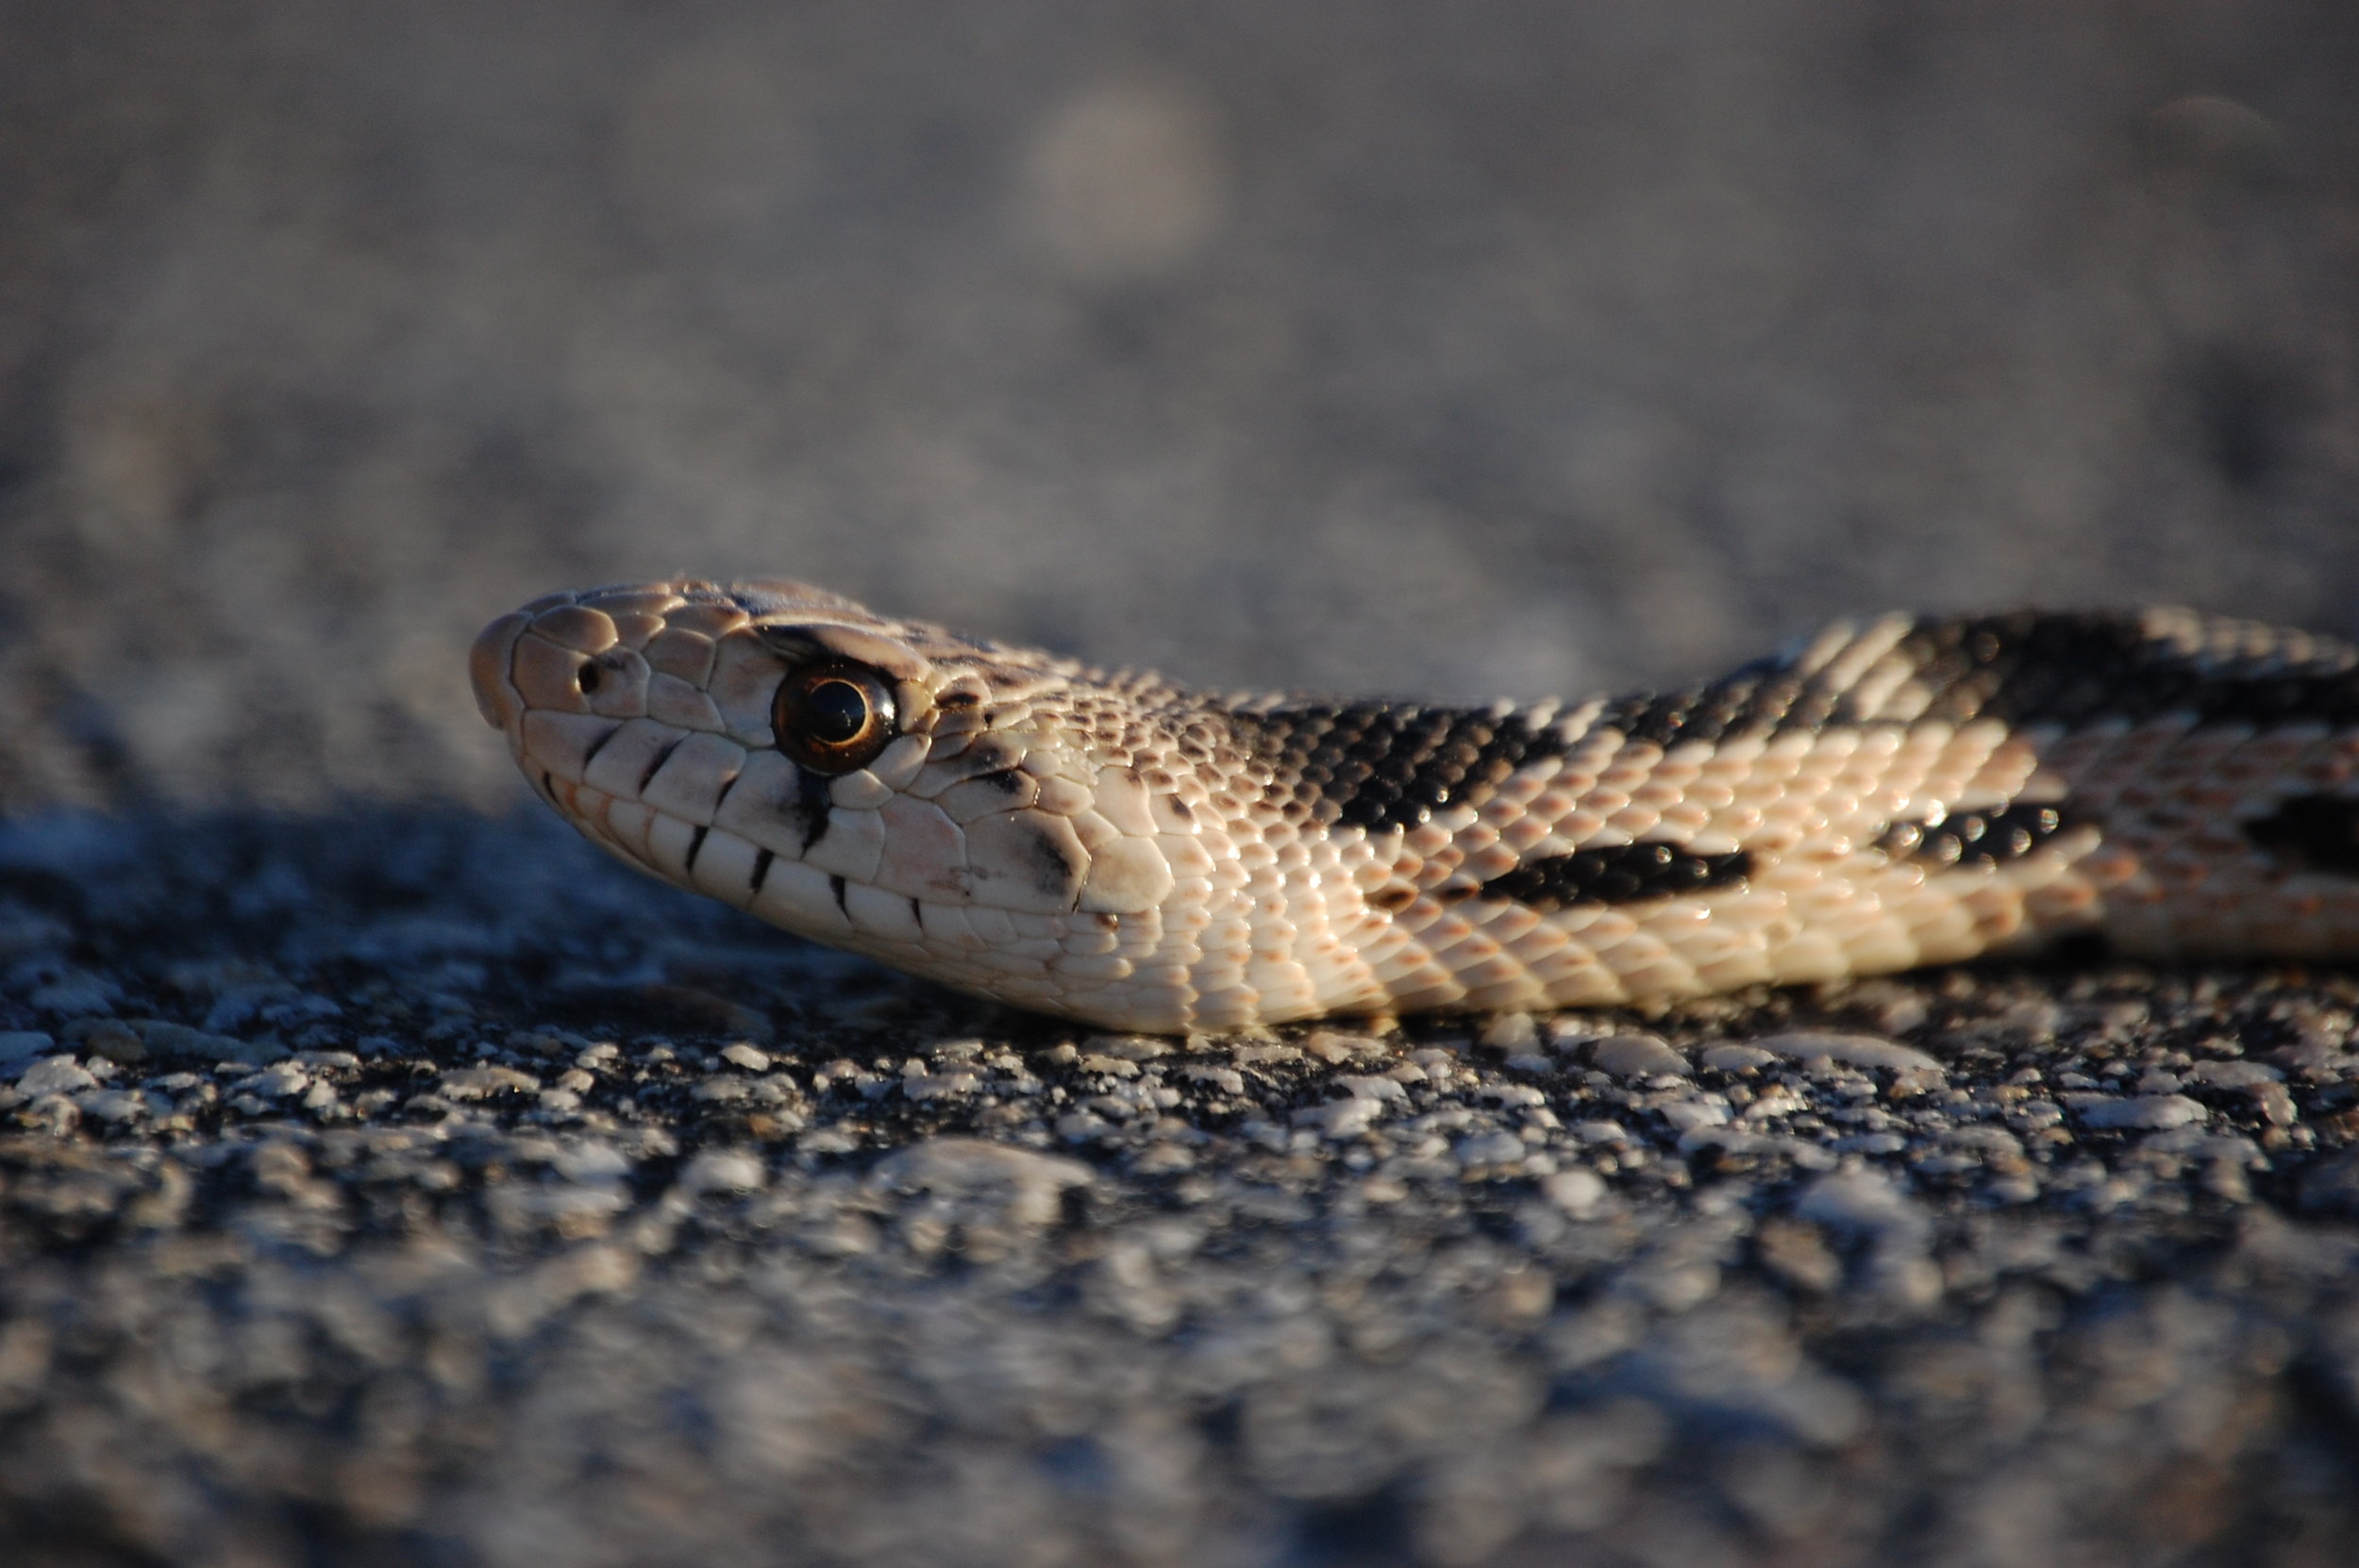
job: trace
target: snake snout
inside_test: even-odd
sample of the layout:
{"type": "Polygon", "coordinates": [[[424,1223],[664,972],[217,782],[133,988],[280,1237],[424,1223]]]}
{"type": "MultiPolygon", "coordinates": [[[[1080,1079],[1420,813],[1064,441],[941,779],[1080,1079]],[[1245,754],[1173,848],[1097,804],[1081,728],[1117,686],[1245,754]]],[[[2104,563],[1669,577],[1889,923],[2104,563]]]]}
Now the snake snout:
{"type": "Polygon", "coordinates": [[[531,618],[520,612],[510,612],[488,625],[474,642],[470,656],[470,677],[478,710],[491,727],[511,732],[522,716],[524,705],[510,677],[513,646],[531,618]]]}

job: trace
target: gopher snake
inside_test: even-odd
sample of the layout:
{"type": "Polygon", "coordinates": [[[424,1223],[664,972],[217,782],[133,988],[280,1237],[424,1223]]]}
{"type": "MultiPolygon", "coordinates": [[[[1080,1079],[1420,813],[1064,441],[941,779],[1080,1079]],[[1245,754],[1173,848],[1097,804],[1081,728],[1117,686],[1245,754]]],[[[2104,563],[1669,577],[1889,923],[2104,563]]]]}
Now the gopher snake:
{"type": "Polygon", "coordinates": [[[797,932],[972,993],[1115,1028],[1165,1031],[1251,1026],[1335,1012],[1531,1009],[1659,1001],[1762,982],[1803,982],[1957,960],[2085,930],[2133,955],[2359,955],[2359,650],[2334,640],[2174,609],[1846,623],[1708,685],[1621,699],[1475,708],[1279,697],[1223,699],[878,614],[805,584],[677,582],[549,595],[493,623],[474,644],[474,689],[534,788],[583,834],[629,863],[797,932]]]}

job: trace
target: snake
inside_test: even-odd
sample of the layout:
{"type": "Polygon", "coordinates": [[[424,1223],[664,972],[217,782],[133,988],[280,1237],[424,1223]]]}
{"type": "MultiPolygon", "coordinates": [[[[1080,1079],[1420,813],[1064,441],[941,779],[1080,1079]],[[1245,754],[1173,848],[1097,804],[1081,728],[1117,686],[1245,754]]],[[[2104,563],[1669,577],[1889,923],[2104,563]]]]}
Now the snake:
{"type": "Polygon", "coordinates": [[[1837,623],[1712,681],[1615,697],[1475,706],[1302,695],[1221,695],[886,614],[799,581],[676,581],[552,593],[492,622],[472,646],[473,691],[535,792],[584,836],[626,863],[794,932],[972,994],[1119,1032],[1182,1034],[1345,1016],[1653,1007],[1748,987],[1832,981],[2086,942],[2129,959],[2342,960],[2359,952],[2359,648],[2334,638],[2179,609],[1869,616],[1837,623]]]}

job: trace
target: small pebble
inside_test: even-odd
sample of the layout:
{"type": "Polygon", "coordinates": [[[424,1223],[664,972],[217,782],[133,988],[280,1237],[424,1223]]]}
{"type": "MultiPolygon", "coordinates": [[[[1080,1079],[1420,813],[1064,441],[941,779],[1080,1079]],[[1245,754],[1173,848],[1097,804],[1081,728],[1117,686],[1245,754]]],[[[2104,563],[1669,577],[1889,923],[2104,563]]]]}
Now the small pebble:
{"type": "Polygon", "coordinates": [[[231,1086],[232,1093],[266,1099],[283,1098],[299,1093],[310,1086],[311,1080],[300,1068],[290,1062],[278,1064],[245,1076],[231,1086]]]}
{"type": "Polygon", "coordinates": [[[1523,1140],[1512,1133],[1501,1131],[1472,1136],[1460,1141],[1452,1151],[1462,1168],[1472,1169],[1522,1163],[1530,1150],[1523,1140]]]}
{"type": "Polygon", "coordinates": [[[1932,1217],[1889,1176],[1873,1168],[1830,1174],[1814,1182],[1796,1204],[1796,1214],[1836,1230],[1920,1242],[1931,1233],[1932,1217]]]}
{"type": "Polygon", "coordinates": [[[743,1042],[725,1046],[720,1054],[723,1060],[751,1074],[768,1072],[773,1060],[768,1054],[748,1043],[743,1042]]]}
{"type": "Polygon", "coordinates": [[[1512,1055],[1535,1052],[1541,1042],[1540,1030],[1534,1018],[1529,1013],[1512,1012],[1494,1015],[1486,1022],[1479,1038],[1481,1045],[1492,1051],[1512,1055]]]}
{"type": "Polygon", "coordinates": [[[1170,1053],[1172,1046],[1170,1041],[1158,1037],[1140,1035],[1101,1035],[1089,1038],[1082,1043],[1081,1049],[1084,1053],[1114,1058],[1134,1063],[1155,1059],[1170,1053]]]}
{"type": "Polygon", "coordinates": [[[1231,1058],[1238,1066],[1256,1066],[1295,1061],[1301,1059],[1302,1051],[1294,1046],[1271,1043],[1240,1045],[1232,1051],[1231,1058]]]}
{"type": "Polygon", "coordinates": [[[1301,1048],[1306,1055],[1331,1065],[1339,1064],[1356,1058],[1377,1054],[1381,1049],[1376,1041],[1363,1036],[1322,1030],[1313,1033],[1303,1041],[1301,1048]]]}
{"type": "Polygon", "coordinates": [[[1383,1114],[1383,1104],[1376,1099],[1348,1096],[1292,1112],[1291,1123],[1294,1126],[1314,1129],[1330,1140],[1356,1136],[1364,1132],[1383,1114]]]}
{"type": "Polygon", "coordinates": [[[1943,1065],[1935,1057],[1899,1043],[1873,1035],[1805,1031],[1776,1034],[1752,1041],[1754,1048],[1801,1062],[1829,1061],[1858,1067],[1901,1072],[1943,1072],[1943,1065]]]}
{"type": "Polygon", "coordinates": [[[1548,1051],[1558,1054],[1571,1054],[1583,1051],[1599,1036],[1598,1030],[1583,1014],[1572,1012],[1550,1017],[1541,1028],[1548,1051]]]}
{"type": "Polygon", "coordinates": [[[1588,1057],[1593,1067],[1621,1078],[1631,1078],[1665,1075],[1684,1076],[1689,1070],[1687,1060],[1657,1036],[1627,1032],[1597,1040],[1589,1048],[1588,1057]]]}
{"type": "Polygon", "coordinates": [[[1541,1191],[1552,1205],[1577,1217],[1584,1217],[1593,1212],[1607,1194],[1608,1189],[1604,1180],[1593,1172],[1583,1169],[1560,1171],[1541,1182],[1541,1191]]]}
{"type": "Polygon", "coordinates": [[[1699,1128],[1723,1126],[1731,1120],[1731,1108],[1726,1104],[1699,1098],[1673,1102],[1658,1107],[1658,1112],[1676,1129],[1684,1134],[1699,1128]]]}
{"type": "Polygon", "coordinates": [[[538,1077],[519,1070],[494,1066],[454,1069],[441,1075],[440,1093],[448,1098],[461,1100],[481,1099],[505,1091],[516,1091],[537,1093],[542,1086],[538,1077]]]}
{"type": "Polygon", "coordinates": [[[2249,1088],[2258,1085],[2283,1083],[2284,1070],[2266,1063],[2241,1059],[2199,1062],[2187,1072],[2186,1076],[2193,1081],[2219,1088],[2249,1088]]]}
{"type": "Polygon", "coordinates": [[[989,1201],[1010,1221],[1031,1228],[1046,1225],[1057,1219],[1065,1191],[1090,1186],[1096,1178],[1090,1167],[1078,1161],[961,1135],[927,1139],[898,1150],[878,1161],[869,1176],[869,1185],[881,1191],[920,1192],[989,1201]]]}
{"type": "Polygon", "coordinates": [[[758,1157],[740,1151],[709,1150],[695,1156],[680,1173],[679,1186],[692,1193],[723,1191],[753,1192],[762,1187],[766,1179],[763,1164],[758,1157]]]}
{"type": "Polygon", "coordinates": [[[136,1093],[119,1090],[102,1090],[82,1094],[76,1102],[83,1113],[112,1123],[128,1122],[146,1112],[147,1107],[142,1097],[136,1093]]]}
{"type": "Polygon", "coordinates": [[[2200,1103],[2180,1094],[2157,1094],[2120,1099],[2098,1099],[2073,1107],[2084,1124],[2095,1128],[2167,1129],[2204,1121],[2209,1113],[2200,1103]]]}
{"type": "Polygon", "coordinates": [[[962,1070],[940,1074],[923,1075],[902,1080],[904,1097],[916,1102],[961,1097],[974,1093],[979,1089],[982,1080],[973,1073],[962,1070]]]}
{"type": "Polygon", "coordinates": [[[17,1091],[27,1097],[71,1093],[96,1088],[98,1079],[68,1055],[35,1059],[17,1078],[17,1091]]]}
{"type": "Polygon", "coordinates": [[[1101,1138],[1113,1130],[1112,1124],[1091,1110],[1075,1110],[1059,1117],[1055,1124],[1056,1136],[1068,1143],[1086,1143],[1101,1138]]]}
{"type": "Polygon", "coordinates": [[[630,1159],[610,1143],[586,1141],[558,1152],[552,1162],[558,1174],[568,1181],[614,1181],[627,1176],[631,1169],[630,1159]]]}

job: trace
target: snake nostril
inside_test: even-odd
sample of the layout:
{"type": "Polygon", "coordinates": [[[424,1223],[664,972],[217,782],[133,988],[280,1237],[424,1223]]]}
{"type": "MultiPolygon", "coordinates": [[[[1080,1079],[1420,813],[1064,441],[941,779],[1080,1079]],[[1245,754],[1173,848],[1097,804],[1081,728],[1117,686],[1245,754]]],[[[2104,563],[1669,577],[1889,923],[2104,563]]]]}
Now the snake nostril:
{"type": "Polygon", "coordinates": [[[581,666],[577,676],[578,690],[585,695],[593,694],[598,688],[604,676],[601,668],[596,662],[589,662],[581,666]]]}

